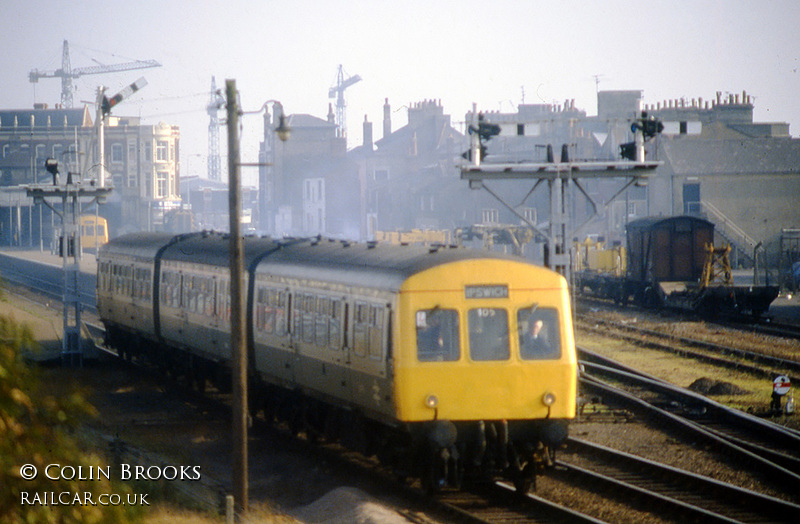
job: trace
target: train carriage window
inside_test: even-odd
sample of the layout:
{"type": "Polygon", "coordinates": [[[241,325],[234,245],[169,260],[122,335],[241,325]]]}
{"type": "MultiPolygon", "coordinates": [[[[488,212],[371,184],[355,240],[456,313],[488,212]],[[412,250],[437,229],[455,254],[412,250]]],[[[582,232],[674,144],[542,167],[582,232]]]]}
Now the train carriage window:
{"type": "Polygon", "coordinates": [[[421,310],[416,311],[417,357],[420,362],[457,361],[460,357],[460,344],[458,311],[449,309],[437,309],[421,310]]]}
{"type": "Polygon", "coordinates": [[[329,319],[329,341],[331,349],[340,349],[342,344],[340,339],[341,333],[342,307],[342,300],[331,300],[331,307],[329,319]]]}
{"type": "Polygon", "coordinates": [[[534,306],[529,308],[520,309],[517,314],[517,318],[520,352],[520,357],[524,360],[542,360],[559,359],[561,355],[561,348],[558,312],[555,308],[538,308],[534,306]]]}
{"type": "Polygon", "coordinates": [[[207,301],[206,288],[206,277],[197,277],[195,282],[196,286],[197,301],[196,312],[200,314],[204,314],[206,306],[207,301]]]}
{"type": "Polygon", "coordinates": [[[384,310],[378,306],[370,306],[369,331],[369,354],[371,358],[376,359],[382,358],[384,310]]]}
{"type": "Polygon", "coordinates": [[[329,298],[324,297],[320,297],[317,302],[317,308],[315,336],[315,341],[318,346],[328,346],[329,328],[329,324],[331,301],[329,298]]]}
{"type": "Polygon", "coordinates": [[[184,302],[187,305],[187,309],[192,312],[197,312],[197,294],[198,284],[196,276],[192,276],[188,278],[188,284],[186,287],[186,296],[184,302]]]}
{"type": "Polygon", "coordinates": [[[149,269],[143,269],[142,272],[143,287],[142,292],[142,298],[148,300],[152,299],[152,289],[153,285],[152,276],[152,271],[149,269]]]}
{"type": "Polygon", "coordinates": [[[172,308],[180,308],[182,304],[181,302],[182,290],[182,275],[179,273],[173,273],[172,291],[170,299],[172,308]]]}
{"type": "Polygon", "coordinates": [[[217,299],[215,304],[216,314],[217,318],[222,321],[228,321],[230,317],[230,309],[231,299],[229,289],[229,282],[226,280],[220,280],[217,285],[217,299]]]}
{"type": "Polygon", "coordinates": [[[316,296],[307,293],[303,302],[303,312],[302,316],[303,332],[302,340],[307,343],[314,343],[315,329],[316,301],[316,296]]]}
{"type": "Polygon", "coordinates": [[[123,268],[124,270],[124,294],[127,296],[133,296],[133,267],[127,266],[123,268]]]}
{"type": "Polygon", "coordinates": [[[368,351],[368,331],[369,307],[366,303],[356,302],[355,307],[353,333],[353,348],[356,355],[360,357],[365,357],[368,351]]]}
{"type": "Polygon", "coordinates": [[[508,360],[510,356],[508,321],[508,315],[506,309],[496,308],[475,308],[468,311],[468,319],[470,354],[471,359],[475,361],[491,361],[508,360]]]}
{"type": "Polygon", "coordinates": [[[303,316],[302,308],[304,303],[304,295],[300,294],[292,295],[291,318],[291,327],[293,338],[300,339],[302,340],[303,316]]]}
{"type": "Polygon", "coordinates": [[[263,287],[259,287],[256,294],[255,313],[255,322],[256,330],[262,332],[269,332],[266,326],[266,310],[268,306],[267,303],[267,289],[263,287]]]}
{"type": "Polygon", "coordinates": [[[160,295],[159,300],[162,305],[169,305],[170,301],[170,297],[172,290],[172,283],[171,274],[166,271],[162,271],[161,275],[160,290],[160,295]]]}
{"type": "Polygon", "coordinates": [[[273,290],[271,294],[271,301],[272,309],[274,312],[274,327],[276,335],[281,336],[285,336],[287,333],[287,297],[288,295],[286,291],[279,291],[273,290]]]}
{"type": "Polygon", "coordinates": [[[205,290],[206,303],[205,308],[203,312],[205,316],[209,317],[213,317],[215,308],[214,306],[215,288],[215,281],[213,277],[207,277],[205,280],[205,290]]]}

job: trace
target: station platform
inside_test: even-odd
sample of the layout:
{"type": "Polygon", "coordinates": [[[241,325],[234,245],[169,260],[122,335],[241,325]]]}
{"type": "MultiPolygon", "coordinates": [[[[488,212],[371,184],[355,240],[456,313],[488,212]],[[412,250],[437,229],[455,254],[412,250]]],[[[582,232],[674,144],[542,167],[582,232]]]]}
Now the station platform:
{"type": "MultiPolygon", "coordinates": [[[[4,255],[19,258],[24,260],[33,261],[57,267],[63,267],[63,259],[57,255],[53,254],[49,251],[15,249],[3,248],[0,252],[4,255]]],[[[97,270],[96,261],[96,256],[92,253],[88,253],[84,252],[79,259],[79,268],[81,272],[95,275],[97,270]]]]}

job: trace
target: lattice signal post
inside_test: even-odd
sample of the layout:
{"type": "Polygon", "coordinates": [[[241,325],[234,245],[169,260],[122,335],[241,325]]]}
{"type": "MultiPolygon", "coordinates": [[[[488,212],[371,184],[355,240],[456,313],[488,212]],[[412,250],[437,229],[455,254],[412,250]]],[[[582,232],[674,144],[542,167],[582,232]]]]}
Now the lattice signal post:
{"type": "Polygon", "coordinates": [[[26,186],[27,196],[33,199],[35,203],[44,204],[60,217],[62,222],[62,234],[59,240],[59,253],[61,254],[64,279],[63,286],[63,311],[62,363],[66,365],[82,365],[83,353],[81,348],[80,323],[81,306],[79,281],[81,248],[80,243],[79,220],[81,205],[93,202],[104,203],[112,188],[108,187],[99,187],[92,182],[85,184],[81,183],[76,175],[68,173],[64,184],[59,184],[58,162],[49,158],[46,163],[47,170],[53,175],[53,185],[41,184],[26,186]],[[61,205],[60,211],[54,204],[60,201],[61,205]]]}
{"type": "Polygon", "coordinates": [[[499,133],[499,126],[483,122],[480,113],[477,121],[469,127],[471,138],[471,148],[464,156],[468,161],[461,166],[461,178],[467,180],[471,189],[483,189],[537,233],[546,238],[545,265],[563,275],[570,281],[571,277],[570,251],[569,238],[597,215],[598,205],[583,187],[582,179],[611,178],[622,179],[622,187],[608,200],[609,204],[632,185],[643,183],[650,173],[664,162],[646,161],[644,157],[644,144],[646,137],[640,126],[633,125],[635,141],[629,145],[635,153],[634,160],[610,161],[576,161],[568,159],[567,148],[563,147],[559,162],[553,154],[552,147],[548,146],[547,162],[497,163],[482,163],[486,149],[482,142],[499,133]],[[550,217],[546,232],[541,230],[489,187],[486,183],[505,180],[531,180],[532,187],[518,206],[522,206],[538,187],[545,182],[549,193],[550,217]],[[571,227],[568,203],[568,197],[571,185],[577,188],[593,208],[593,215],[585,222],[575,227],[571,227]]]}

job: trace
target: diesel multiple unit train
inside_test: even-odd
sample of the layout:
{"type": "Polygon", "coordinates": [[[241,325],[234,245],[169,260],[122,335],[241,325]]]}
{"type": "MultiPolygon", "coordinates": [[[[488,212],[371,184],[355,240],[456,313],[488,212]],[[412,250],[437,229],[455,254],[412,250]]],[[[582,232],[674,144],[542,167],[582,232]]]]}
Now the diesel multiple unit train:
{"type": "MultiPolygon", "coordinates": [[[[537,470],[552,464],[555,449],[566,439],[568,422],[576,415],[577,365],[567,285],[563,276],[515,257],[447,246],[429,247],[347,242],[324,239],[244,238],[247,337],[251,410],[262,410],[269,422],[285,421],[293,431],[340,442],[367,455],[375,455],[399,474],[419,478],[427,489],[459,485],[464,479],[508,478],[524,492],[531,488],[537,470]]],[[[114,239],[99,249],[97,300],[108,343],[123,357],[148,360],[202,388],[209,382],[225,391],[231,382],[229,237],[215,233],[168,234],[136,233],[114,239]]]]}

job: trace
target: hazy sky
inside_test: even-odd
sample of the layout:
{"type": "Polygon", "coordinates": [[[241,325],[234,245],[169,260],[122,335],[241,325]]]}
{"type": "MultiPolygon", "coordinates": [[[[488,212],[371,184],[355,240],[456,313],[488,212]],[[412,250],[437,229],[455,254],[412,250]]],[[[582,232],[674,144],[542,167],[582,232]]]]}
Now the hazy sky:
{"type": "MultiPolygon", "coordinates": [[[[244,110],[256,110],[267,100],[280,99],[288,113],[306,113],[325,118],[339,63],[348,75],[360,75],[363,80],[346,90],[349,147],[359,145],[365,114],[373,124],[375,140],[382,137],[382,107],[386,97],[392,106],[394,130],[406,124],[405,105],[427,99],[438,99],[457,126],[474,102],[482,110],[512,111],[522,103],[560,103],[569,98],[590,115],[596,114],[596,89],[643,90],[645,104],[680,98],[713,100],[716,92],[753,94],[756,122],[790,122],[792,136],[800,135],[800,3],[794,0],[590,1],[485,0],[292,0],[288,1],[136,0],[0,0],[0,108],[30,108],[34,102],[59,103],[60,79],[43,79],[32,85],[27,78],[31,69],[54,70],[61,67],[62,40],[69,40],[72,68],[155,58],[164,65],[159,68],[78,78],[75,102],[94,101],[96,86],[104,84],[112,95],[143,75],[149,85],[113,110],[117,116],[141,116],[145,123],[165,122],[181,126],[182,175],[206,174],[208,119],[206,111],[212,74],[224,91],[225,79],[236,79],[244,110]]],[[[262,118],[248,115],[243,123],[243,162],[255,161],[262,118]]],[[[225,151],[225,128],[220,137],[225,151]]]]}

